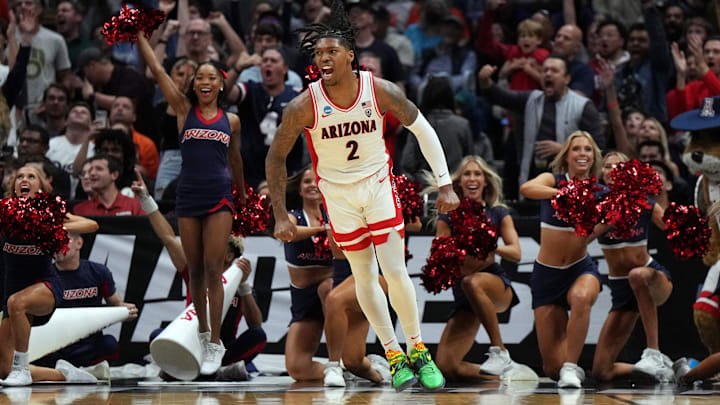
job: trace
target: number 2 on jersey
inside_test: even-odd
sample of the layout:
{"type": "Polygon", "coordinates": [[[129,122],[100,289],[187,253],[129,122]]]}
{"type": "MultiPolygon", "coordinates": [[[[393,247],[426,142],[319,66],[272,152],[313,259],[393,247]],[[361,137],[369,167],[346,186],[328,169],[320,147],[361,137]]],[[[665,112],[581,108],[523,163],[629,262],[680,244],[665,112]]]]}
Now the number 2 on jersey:
{"type": "Polygon", "coordinates": [[[359,159],[359,155],[358,157],[356,154],[358,148],[358,144],[357,141],[353,140],[347,142],[346,147],[347,148],[351,149],[349,154],[347,158],[348,161],[352,160],[359,159]]]}

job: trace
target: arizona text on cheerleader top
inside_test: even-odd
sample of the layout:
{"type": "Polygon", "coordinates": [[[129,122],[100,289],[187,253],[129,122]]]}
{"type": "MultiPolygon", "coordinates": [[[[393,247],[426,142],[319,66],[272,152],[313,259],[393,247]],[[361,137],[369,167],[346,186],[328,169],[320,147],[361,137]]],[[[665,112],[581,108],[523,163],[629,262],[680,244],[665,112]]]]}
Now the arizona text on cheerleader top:
{"type": "Polygon", "coordinates": [[[380,111],[375,94],[374,81],[372,73],[360,70],[358,93],[353,104],[347,108],[342,108],[334,104],[325,90],[321,80],[311,83],[308,88],[312,100],[314,113],[314,126],[304,129],[315,172],[318,177],[334,183],[347,184],[356,182],[377,172],[390,160],[383,137],[384,125],[384,116],[380,111]]]}

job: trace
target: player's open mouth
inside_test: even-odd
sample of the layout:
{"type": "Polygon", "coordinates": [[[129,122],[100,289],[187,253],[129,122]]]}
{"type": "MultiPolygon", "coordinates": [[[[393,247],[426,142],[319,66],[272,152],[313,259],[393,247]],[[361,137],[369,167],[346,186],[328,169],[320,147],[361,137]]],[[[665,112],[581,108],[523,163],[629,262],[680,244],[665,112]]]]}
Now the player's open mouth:
{"type": "Polygon", "coordinates": [[[321,69],[322,73],[322,77],[323,79],[327,79],[331,77],[334,71],[334,69],[326,66],[321,69]]]}

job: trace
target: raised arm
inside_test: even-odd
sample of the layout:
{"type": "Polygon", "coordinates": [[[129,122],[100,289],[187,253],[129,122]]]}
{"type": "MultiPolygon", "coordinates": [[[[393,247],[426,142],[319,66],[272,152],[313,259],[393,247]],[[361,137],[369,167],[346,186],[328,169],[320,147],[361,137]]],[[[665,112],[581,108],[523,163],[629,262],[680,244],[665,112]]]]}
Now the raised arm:
{"type": "Polygon", "coordinates": [[[157,59],[153,50],[145,36],[145,32],[138,31],[137,35],[138,39],[138,44],[143,57],[156,80],[165,98],[178,116],[185,117],[190,109],[190,103],[186,96],[180,91],[157,59]]]}
{"type": "Polygon", "coordinates": [[[617,150],[629,156],[634,156],[635,152],[627,136],[627,133],[622,118],[622,114],[620,108],[614,83],[615,77],[615,73],[613,68],[607,61],[600,59],[598,64],[599,70],[597,77],[597,82],[600,89],[605,91],[607,102],[608,117],[615,140],[617,150]]]}
{"type": "Polygon", "coordinates": [[[99,227],[96,221],[80,216],[75,215],[68,213],[64,222],[64,226],[68,232],[77,233],[91,233],[97,231],[99,227]]]}
{"type": "Polygon", "coordinates": [[[665,230],[665,222],[663,221],[663,217],[665,212],[664,208],[659,204],[655,203],[653,207],[652,214],[651,218],[653,222],[659,229],[664,230],[665,230]]]}
{"type": "Polygon", "coordinates": [[[439,190],[436,205],[439,213],[445,213],[456,208],[459,204],[459,200],[452,188],[451,179],[443,149],[435,131],[415,105],[407,99],[403,91],[394,84],[384,79],[374,78],[375,86],[379,107],[382,112],[389,111],[398,118],[401,123],[415,135],[422,153],[432,170],[439,190]]]}
{"type": "Polygon", "coordinates": [[[234,183],[239,187],[239,190],[243,190],[243,192],[239,194],[244,204],[244,191],[245,187],[243,161],[240,151],[240,141],[241,125],[239,117],[235,114],[229,113],[228,116],[230,121],[232,134],[231,135],[228,153],[228,159],[234,183]]]}
{"type": "Polygon", "coordinates": [[[520,193],[527,198],[536,200],[540,200],[552,198],[557,194],[558,190],[555,186],[555,181],[554,176],[550,173],[542,173],[533,179],[528,181],[520,186],[520,193]]]}
{"type": "Polygon", "coordinates": [[[138,180],[132,182],[131,188],[146,214],[156,235],[161,241],[167,250],[176,271],[181,272],[185,269],[187,262],[186,257],[181,244],[176,238],[175,233],[171,226],[159,210],[157,204],[149,194],[146,186],[138,169],[134,169],[138,180]]]}
{"type": "Polygon", "coordinates": [[[307,91],[302,93],[291,101],[284,110],[282,121],[276,132],[275,136],[266,156],[266,176],[276,222],[274,236],[283,241],[289,241],[293,239],[297,230],[295,225],[289,220],[285,203],[287,176],[286,158],[293,147],[299,135],[304,128],[313,126],[314,114],[310,95],[307,91]]]}

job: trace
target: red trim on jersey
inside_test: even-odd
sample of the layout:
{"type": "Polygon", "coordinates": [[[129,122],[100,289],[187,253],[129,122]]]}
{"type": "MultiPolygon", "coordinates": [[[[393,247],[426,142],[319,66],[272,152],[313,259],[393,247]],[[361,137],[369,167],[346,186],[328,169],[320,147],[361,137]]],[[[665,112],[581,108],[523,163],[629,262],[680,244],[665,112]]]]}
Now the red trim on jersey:
{"type": "Polygon", "coordinates": [[[378,116],[383,118],[383,136],[385,132],[385,125],[384,123],[385,119],[385,115],[380,111],[379,104],[377,100],[377,98],[374,83],[374,76],[372,72],[369,72],[370,78],[369,78],[372,96],[373,97],[373,101],[375,105],[375,109],[378,116]]]}
{"type": "Polygon", "coordinates": [[[351,106],[347,108],[343,108],[338,106],[332,101],[322,85],[322,80],[319,81],[320,85],[321,93],[327,102],[333,107],[338,110],[342,112],[348,112],[352,110],[356,106],[360,100],[363,90],[362,80],[360,76],[358,76],[359,82],[359,87],[357,95],[355,100],[351,106]]]}
{"type": "Polygon", "coordinates": [[[218,107],[216,116],[215,116],[209,120],[206,120],[203,116],[200,110],[199,105],[196,105],[195,110],[196,115],[199,120],[204,124],[208,125],[213,124],[221,119],[223,113],[222,109],[218,107]]]}
{"type": "Polygon", "coordinates": [[[215,212],[224,206],[228,206],[234,214],[234,210],[232,205],[226,197],[223,197],[218,203],[216,206],[209,210],[209,213],[213,213],[215,212]]]}
{"type": "MultiPolygon", "coordinates": [[[[254,356],[260,353],[267,343],[267,340],[266,340],[259,343],[247,351],[243,353],[239,356],[232,358],[227,364],[235,363],[241,360],[245,360],[254,356]]],[[[222,363],[225,364],[225,362],[222,363]]]]}
{"type": "Polygon", "coordinates": [[[313,169],[315,173],[316,177],[316,184],[320,184],[319,183],[321,179],[318,174],[317,170],[318,158],[312,140],[312,136],[309,129],[305,128],[304,131],[308,148],[308,151],[311,158],[313,169]]]}
{"type": "Polygon", "coordinates": [[[333,235],[336,242],[349,242],[362,236],[367,233],[369,233],[369,229],[365,227],[359,228],[351,232],[347,233],[337,233],[333,232],[333,235]]]}
{"type": "Polygon", "coordinates": [[[305,91],[308,91],[310,95],[311,99],[311,103],[313,108],[314,120],[313,124],[310,128],[311,130],[315,130],[317,125],[319,121],[318,117],[317,102],[315,98],[314,92],[310,86],[307,87],[309,88],[305,91]]]}
{"type": "Polygon", "coordinates": [[[359,242],[354,244],[348,245],[344,245],[342,246],[342,250],[354,251],[362,250],[371,245],[372,239],[369,235],[368,237],[363,239],[359,242]]]}

